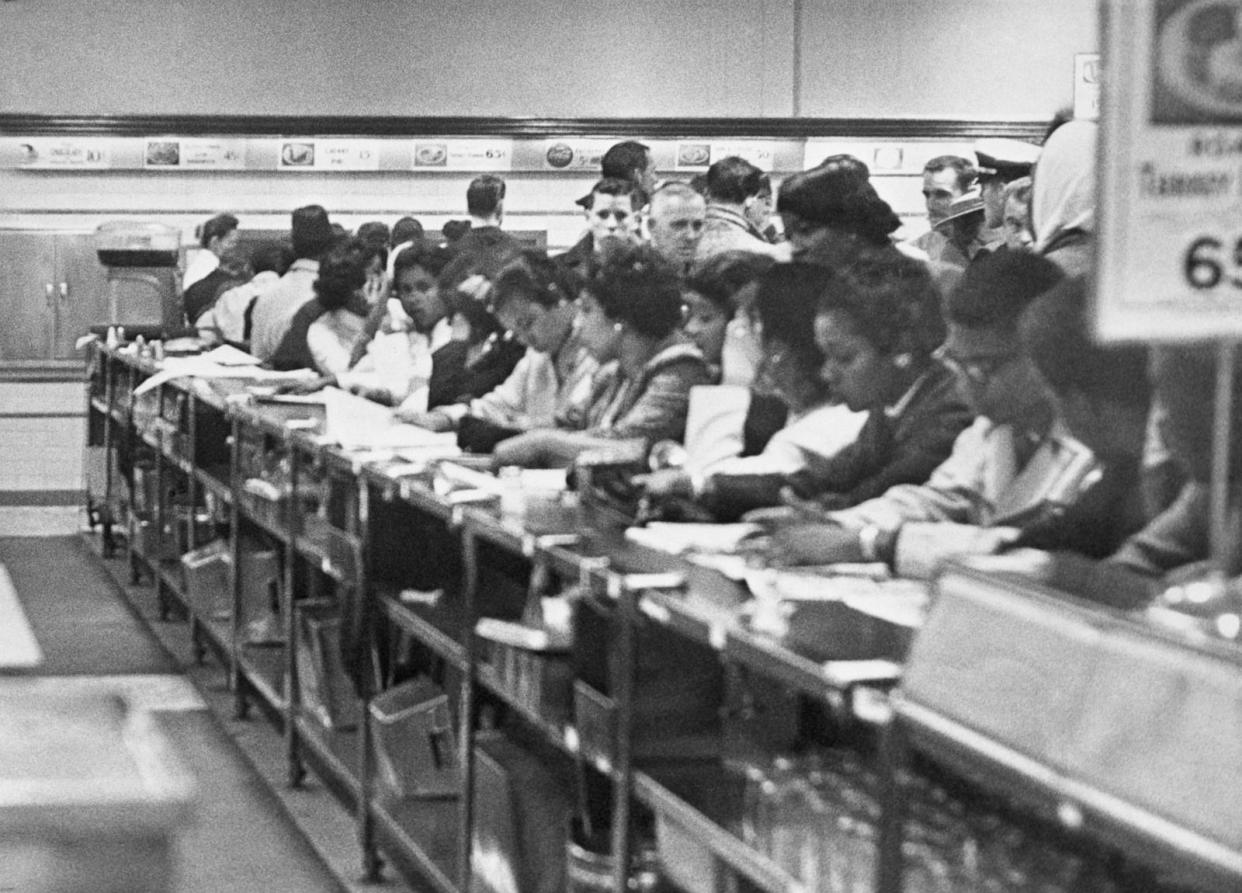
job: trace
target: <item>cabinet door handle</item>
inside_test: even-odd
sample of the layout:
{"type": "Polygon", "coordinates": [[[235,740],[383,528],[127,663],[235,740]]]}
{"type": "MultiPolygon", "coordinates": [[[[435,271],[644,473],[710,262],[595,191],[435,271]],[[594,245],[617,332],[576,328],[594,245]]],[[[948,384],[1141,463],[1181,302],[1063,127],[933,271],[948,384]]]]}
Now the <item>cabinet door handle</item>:
{"type": "Polygon", "coordinates": [[[50,282],[44,284],[45,285],[46,303],[50,306],[54,303],[55,293],[54,284],[50,282]]]}
{"type": "Polygon", "coordinates": [[[59,297],[62,302],[69,300],[69,288],[67,282],[61,282],[59,285],[59,297]]]}

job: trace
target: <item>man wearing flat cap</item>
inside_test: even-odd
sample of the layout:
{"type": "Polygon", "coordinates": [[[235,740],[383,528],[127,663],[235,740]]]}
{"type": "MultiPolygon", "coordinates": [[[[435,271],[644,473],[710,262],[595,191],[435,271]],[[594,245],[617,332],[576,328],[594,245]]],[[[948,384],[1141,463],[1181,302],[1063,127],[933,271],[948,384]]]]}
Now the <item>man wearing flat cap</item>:
{"type": "Polygon", "coordinates": [[[1040,151],[1039,147],[1027,142],[1006,138],[988,138],[977,141],[973,146],[977,159],[978,182],[981,188],[985,214],[984,226],[989,229],[1000,229],[1003,224],[1006,184],[1023,177],[1029,176],[1040,151]]]}
{"type": "Polygon", "coordinates": [[[935,232],[945,238],[939,256],[940,262],[964,269],[980,254],[989,252],[1004,244],[1003,235],[998,240],[997,231],[986,228],[984,201],[980,187],[976,184],[950,203],[947,215],[935,227],[935,232]]]}

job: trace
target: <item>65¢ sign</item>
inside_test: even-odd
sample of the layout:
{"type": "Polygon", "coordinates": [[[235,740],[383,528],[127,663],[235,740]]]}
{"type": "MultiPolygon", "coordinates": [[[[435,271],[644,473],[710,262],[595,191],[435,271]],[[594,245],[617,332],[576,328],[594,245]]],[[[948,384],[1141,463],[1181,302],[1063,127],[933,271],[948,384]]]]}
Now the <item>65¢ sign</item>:
{"type": "Polygon", "coordinates": [[[1242,19],[1242,0],[1108,0],[1102,79],[1098,277],[1095,320],[1097,335],[1104,340],[1174,341],[1242,338],[1242,35],[1234,25],[1242,19]]]}

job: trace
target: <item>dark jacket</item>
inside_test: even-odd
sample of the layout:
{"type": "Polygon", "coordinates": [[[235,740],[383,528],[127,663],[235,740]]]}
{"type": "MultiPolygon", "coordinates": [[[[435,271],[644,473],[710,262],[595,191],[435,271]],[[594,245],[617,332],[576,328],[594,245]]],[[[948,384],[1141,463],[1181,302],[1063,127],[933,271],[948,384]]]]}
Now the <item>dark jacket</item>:
{"type": "Polygon", "coordinates": [[[191,325],[214,304],[219,295],[226,290],[247,280],[219,267],[185,289],[183,296],[183,302],[186,319],[191,325]]]}
{"type": "Polygon", "coordinates": [[[490,342],[473,364],[467,365],[467,359],[470,346],[466,341],[453,340],[438,349],[432,356],[432,372],[429,384],[428,409],[472,399],[488,393],[505,381],[524,355],[526,350],[516,341],[498,339],[490,342]]]}
{"type": "Polygon", "coordinates": [[[295,313],[286,332],[273,355],[268,361],[267,365],[276,370],[315,369],[315,363],[307,342],[307,335],[310,327],[325,311],[317,298],[304,303],[295,313]]]}
{"type": "Polygon", "coordinates": [[[557,263],[566,268],[572,270],[584,279],[588,278],[596,262],[593,236],[589,231],[573,246],[565,252],[553,258],[557,263]]]}
{"type": "Polygon", "coordinates": [[[885,409],[872,410],[854,442],[830,457],[811,457],[806,467],[792,475],[717,475],[712,478],[708,508],[719,518],[735,517],[751,509],[778,504],[780,490],[787,485],[803,499],[816,499],[827,509],[844,508],[882,494],[894,485],[906,483],[921,484],[949,456],[958,434],[972,422],[972,414],[957,394],[953,373],[937,362],[917,381],[895,416],[885,409]]]}

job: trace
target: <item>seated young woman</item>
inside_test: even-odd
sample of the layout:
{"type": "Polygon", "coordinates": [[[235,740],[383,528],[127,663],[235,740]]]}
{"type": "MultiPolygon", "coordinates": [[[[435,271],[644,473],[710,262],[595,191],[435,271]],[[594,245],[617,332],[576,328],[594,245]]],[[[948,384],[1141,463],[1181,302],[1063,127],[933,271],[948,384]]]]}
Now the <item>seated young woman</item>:
{"type": "Polygon", "coordinates": [[[376,267],[382,274],[385,251],[354,239],[331,248],[321,260],[319,275],[313,286],[321,313],[306,329],[306,342],[315,367],[323,376],[334,376],[349,369],[351,351],[362,335],[371,306],[368,299],[368,286],[373,283],[376,267]]]}
{"type": "Polygon", "coordinates": [[[571,465],[582,451],[615,443],[619,439],[641,440],[647,447],[660,440],[680,440],[684,434],[689,388],[710,382],[710,373],[700,351],[681,333],[682,305],[677,272],[663,257],[647,246],[622,246],[608,253],[581,293],[578,318],[579,334],[586,347],[602,367],[596,378],[583,431],[548,428],[523,433],[499,444],[494,454],[495,466],[560,467],[571,465]]]}
{"type": "Polygon", "coordinates": [[[757,280],[776,263],[770,256],[735,250],[714,254],[696,264],[682,287],[687,314],[683,330],[699,346],[712,369],[719,369],[719,386],[696,389],[692,394],[686,437],[687,449],[694,452],[694,462],[709,465],[724,458],[758,454],[787,419],[788,408],[778,396],[753,392],[752,385],[763,353],[759,335],[760,326],[754,306],[757,280]]]}
{"type": "Polygon", "coordinates": [[[488,452],[497,440],[528,430],[558,426],[570,428],[583,426],[597,364],[586,348],[576,321],[579,280],[574,271],[553,261],[542,250],[527,249],[500,271],[491,287],[489,298],[492,314],[526,351],[502,383],[478,397],[435,406],[430,412],[398,412],[404,420],[438,431],[457,430],[471,448],[488,452]]]}
{"type": "Polygon", "coordinates": [[[775,504],[790,475],[805,470],[813,458],[834,456],[855,440],[863,426],[866,415],[834,400],[830,389],[819,373],[825,359],[815,339],[817,305],[832,275],[822,267],[795,263],[775,266],[759,280],[755,304],[760,323],[763,353],[755,384],[757,392],[777,395],[789,409],[789,422],[772,436],[764,450],[756,456],[732,458],[713,466],[710,474],[700,475],[681,469],[665,469],[636,479],[653,499],[692,498],[720,520],[735,517],[750,508],[775,504]]]}
{"type": "MultiPolygon", "coordinates": [[[[940,297],[924,264],[894,252],[866,251],[832,280],[821,297],[815,323],[816,342],[826,357],[820,374],[835,396],[853,411],[869,413],[857,440],[829,458],[813,457],[804,468],[786,478],[785,500],[802,510],[845,508],[879,495],[898,483],[921,483],[947,458],[958,435],[973,421],[974,413],[961,398],[953,372],[933,356],[945,337],[940,297]]],[[[758,482],[750,498],[768,500],[775,481],[758,482]]],[[[733,497],[738,507],[744,506],[748,493],[742,487],[733,497]]],[[[717,498],[729,501],[728,487],[723,485],[717,498]]]]}
{"type": "MultiPolygon", "coordinates": [[[[432,354],[451,340],[452,330],[448,317],[448,306],[441,293],[437,278],[448,262],[448,253],[437,247],[419,243],[402,252],[397,259],[393,289],[399,302],[399,314],[389,314],[381,328],[367,344],[361,359],[352,365],[340,369],[342,353],[334,353],[325,365],[325,374],[316,382],[298,385],[296,389],[304,391],[333,384],[387,405],[404,405],[425,410],[432,369],[432,354]]],[[[367,278],[363,252],[359,251],[348,281],[357,291],[349,300],[364,303],[367,278]]],[[[343,356],[349,358],[351,349],[344,349],[343,356]]],[[[359,318],[359,332],[366,319],[359,318]]]]}
{"type": "Polygon", "coordinates": [[[472,283],[468,280],[449,292],[446,299],[453,338],[433,353],[427,405],[432,410],[443,405],[467,401],[491,392],[508,378],[522,358],[524,350],[490,311],[486,302],[490,286],[483,280],[468,290],[472,283]]]}

